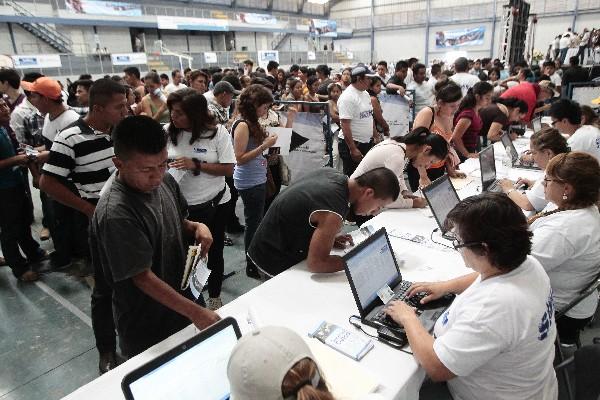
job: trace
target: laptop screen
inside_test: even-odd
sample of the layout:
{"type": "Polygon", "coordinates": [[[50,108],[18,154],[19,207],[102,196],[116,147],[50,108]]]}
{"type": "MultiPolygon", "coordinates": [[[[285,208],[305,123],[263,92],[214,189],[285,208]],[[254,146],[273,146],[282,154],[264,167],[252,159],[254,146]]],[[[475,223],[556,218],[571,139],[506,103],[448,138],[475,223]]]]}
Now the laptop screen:
{"type": "Polygon", "coordinates": [[[447,175],[442,176],[444,177],[439,178],[439,182],[433,184],[425,188],[423,192],[438,223],[438,225],[443,232],[443,225],[448,214],[460,201],[447,175]]]}
{"type": "Polygon", "coordinates": [[[519,157],[510,137],[507,133],[504,133],[501,137],[501,141],[505,149],[506,150],[510,149],[511,153],[512,162],[513,164],[517,163],[519,157]]]}
{"type": "Polygon", "coordinates": [[[496,179],[496,171],[494,155],[494,148],[492,144],[479,153],[481,175],[482,181],[482,189],[484,190],[488,188],[496,179]]]}
{"type": "Polygon", "coordinates": [[[129,388],[135,400],[162,400],[167,399],[190,400],[221,400],[228,399],[230,394],[230,388],[227,376],[227,364],[232,351],[238,340],[233,326],[230,325],[186,350],[177,356],[129,384],[129,388]]]}
{"type": "Polygon", "coordinates": [[[397,278],[399,274],[391,248],[389,244],[384,230],[381,230],[373,240],[367,243],[361,248],[346,259],[346,264],[357,294],[360,303],[363,309],[367,308],[377,297],[377,291],[385,285],[391,285],[393,281],[397,278]]]}
{"type": "Polygon", "coordinates": [[[532,120],[532,128],[534,133],[535,133],[539,132],[542,128],[541,117],[540,119],[539,117],[532,120]]]}

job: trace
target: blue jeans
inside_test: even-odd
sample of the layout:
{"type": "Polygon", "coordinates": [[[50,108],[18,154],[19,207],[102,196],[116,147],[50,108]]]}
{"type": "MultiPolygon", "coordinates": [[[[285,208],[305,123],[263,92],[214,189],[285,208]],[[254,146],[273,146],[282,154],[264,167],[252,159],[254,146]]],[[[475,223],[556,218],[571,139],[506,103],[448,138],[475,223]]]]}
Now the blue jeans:
{"type": "Polygon", "coordinates": [[[244,208],[245,224],[246,226],[244,236],[244,244],[246,252],[263,217],[264,213],[266,190],[266,184],[265,183],[250,187],[252,188],[238,190],[243,202],[244,208]]]}

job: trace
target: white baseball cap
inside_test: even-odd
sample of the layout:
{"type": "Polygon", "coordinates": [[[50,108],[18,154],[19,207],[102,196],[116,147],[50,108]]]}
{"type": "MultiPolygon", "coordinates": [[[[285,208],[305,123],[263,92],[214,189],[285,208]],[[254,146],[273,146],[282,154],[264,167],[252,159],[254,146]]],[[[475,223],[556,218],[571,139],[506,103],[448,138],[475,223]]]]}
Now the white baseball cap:
{"type": "MultiPolygon", "coordinates": [[[[242,337],[235,346],[228,362],[227,373],[230,384],[232,400],[247,400],[251,399],[272,400],[283,400],[282,385],[284,377],[295,364],[304,358],[308,358],[314,361],[314,357],[305,341],[295,332],[285,327],[275,326],[268,326],[259,329],[242,337]]],[[[320,375],[316,373],[317,383],[320,379],[320,375]]]]}

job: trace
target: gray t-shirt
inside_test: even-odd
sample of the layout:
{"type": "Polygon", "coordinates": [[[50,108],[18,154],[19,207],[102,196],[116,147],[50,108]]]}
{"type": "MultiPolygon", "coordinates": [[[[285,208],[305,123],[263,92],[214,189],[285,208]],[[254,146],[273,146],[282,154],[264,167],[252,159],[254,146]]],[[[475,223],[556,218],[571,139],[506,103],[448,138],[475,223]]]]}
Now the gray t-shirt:
{"type": "Polygon", "coordinates": [[[90,244],[93,263],[101,265],[108,284],[113,290],[113,311],[119,336],[128,356],[133,356],[190,324],[189,320],[152,299],[135,286],[131,278],[149,269],[170,286],[179,291],[184,269],[187,247],[183,229],[183,222],[187,214],[187,204],[175,181],[169,174],[165,174],[163,181],[159,188],[149,193],[139,192],[127,186],[117,178],[102,196],[98,204],[90,226],[90,244]]]}
{"type": "Polygon", "coordinates": [[[342,221],[350,211],[349,200],[348,177],[330,168],[323,168],[308,174],[297,181],[279,194],[269,208],[254,236],[248,250],[248,254],[258,267],[271,276],[279,274],[307,257],[312,235],[316,227],[311,224],[310,219],[313,213],[319,211],[328,211],[338,215],[342,221]]]}

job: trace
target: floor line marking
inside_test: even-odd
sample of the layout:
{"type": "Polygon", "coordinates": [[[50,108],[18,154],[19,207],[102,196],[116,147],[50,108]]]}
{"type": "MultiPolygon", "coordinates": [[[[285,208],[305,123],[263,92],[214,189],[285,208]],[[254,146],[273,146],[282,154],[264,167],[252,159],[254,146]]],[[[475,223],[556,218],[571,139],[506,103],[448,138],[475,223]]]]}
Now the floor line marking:
{"type": "Polygon", "coordinates": [[[45,283],[40,281],[36,281],[35,284],[43,291],[51,297],[69,311],[77,317],[84,323],[92,329],[92,323],[91,318],[73,304],[50,287],[45,283]]]}

